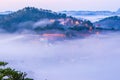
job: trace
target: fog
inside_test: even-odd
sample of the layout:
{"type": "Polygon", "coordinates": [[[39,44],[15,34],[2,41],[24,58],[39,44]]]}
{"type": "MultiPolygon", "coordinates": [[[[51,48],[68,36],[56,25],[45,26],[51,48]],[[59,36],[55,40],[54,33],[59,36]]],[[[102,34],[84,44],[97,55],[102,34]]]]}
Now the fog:
{"type": "Polygon", "coordinates": [[[9,62],[9,66],[18,70],[28,73],[28,77],[30,77],[34,79],[35,80],[119,80],[120,78],[119,76],[120,72],[120,62],[119,64],[120,58],[120,33],[107,33],[105,34],[96,35],[92,35],[90,36],[85,38],[72,40],[56,41],[53,43],[51,43],[47,40],[40,40],[39,38],[33,39],[33,36],[29,35],[17,34],[0,34],[0,61],[4,61],[9,62]]]}
{"type": "Polygon", "coordinates": [[[34,28],[39,27],[44,27],[48,25],[53,24],[47,19],[43,19],[45,20],[41,20],[33,24],[33,26],[34,28]]]}

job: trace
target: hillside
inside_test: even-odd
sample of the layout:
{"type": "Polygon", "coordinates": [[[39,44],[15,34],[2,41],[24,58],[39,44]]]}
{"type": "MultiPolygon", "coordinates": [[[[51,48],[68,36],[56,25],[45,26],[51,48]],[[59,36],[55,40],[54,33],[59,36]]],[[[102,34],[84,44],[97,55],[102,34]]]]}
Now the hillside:
{"type": "Polygon", "coordinates": [[[100,28],[109,29],[116,30],[120,30],[120,17],[118,16],[114,16],[106,18],[94,23],[96,27],[100,28]]]}
{"type": "Polygon", "coordinates": [[[9,32],[14,32],[26,30],[36,31],[39,32],[45,30],[57,29],[58,30],[66,30],[70,29],[75,30],[88,29],[92,27],[93,27],[93,25],[90,21],[86,21],[80,20],[70,16],[68,16],[65,14],[64,14],[53,12],[50,10],[39,9],[32,7],[26,7],[26,8],[19,10],[16,12],[14,12],[10,14],[3,16],[0,17],[0,27],[1,29],[6,31],[9,32]]]}
{"type": "Polygon", "coordinates": [[[20,27],[24,25],[19,26],[21,25],[20,24],[24,23],[27,25],[23,27],[28,27],[28,25],[30,29],[30,26],[32,23],[37,21],[41,19],[48,18],[46,19],[55,18],[64,18],[67,16],[64,14],[60,15],[59,13],[59,15],[56,13],[52,13],[51,11],[40,9],[40,10],[36,8],[31,7],[27,7],[11,14],[9,14],[1,18],[0,19],[0,27],[8,31],[14,31],[18,28],[16,27],[20,27]]]}

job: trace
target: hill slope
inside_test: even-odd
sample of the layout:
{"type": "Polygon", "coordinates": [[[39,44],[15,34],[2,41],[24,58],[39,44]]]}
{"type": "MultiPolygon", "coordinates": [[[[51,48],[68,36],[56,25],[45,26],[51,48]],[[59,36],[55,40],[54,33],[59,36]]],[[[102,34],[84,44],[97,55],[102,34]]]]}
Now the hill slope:
{"type": "Polygon", "coordinates": [[[83,26],[87,28],[91,27],[92,25],[93,24],[89,21],[85,21],[79,20],[70,16],[66,16],[66,14],[64,14],[53,12],[49,10],[39,9],[32,7],[26,7],[26,8],[19,10],[16,12],[14,12],[10,14],[0,17],[0,29],[2,29],[8,32],[14,32],[26,29],[29,30],[34,30],[32,31],[36,30],[39,31],[49,29],[56,29],[65,30],[69,28],[70,29],[72,29],[68,27],[72,27],[73,30],[73,27],[77,26],[79,27],[83,27],[83,26]]]}
{"type": "Polygon", "coordinates": [[[113,17],[109,17],[94,23],[96,26],[97,27],[108,29],[111,29],[120,30],[120,17],[118,16],[111,16],[113,17]]]}

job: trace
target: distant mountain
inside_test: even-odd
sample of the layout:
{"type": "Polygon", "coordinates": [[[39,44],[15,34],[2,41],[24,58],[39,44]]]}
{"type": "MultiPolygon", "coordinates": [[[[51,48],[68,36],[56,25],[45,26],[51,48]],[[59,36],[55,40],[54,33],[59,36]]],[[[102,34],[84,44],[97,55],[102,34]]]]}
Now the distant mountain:
{"type": "Polygon", "coordinates": [[[120,30],[120,17],[118,16],[114,16],[106,18],[94,23],[94,25],[98,28],[110,29],[115,30],[120,30]]]}
{"type": "Polygon", "coordinates": [[[13,13],[12,11],[6,11],[4,12],[0,12],[0,15],[5,15],[13,13]]]}
{"type": "Polygon", "coordinates": [[[89,21],[85,20],[85,21],[78,19],[75,18],[70,16],[66,16],[66,14],[64,14],[53,12],[50,10],[39,9],[32,7],[26,7],[26,8],[19,10],[16,12],[10,13],[12,14],[5,15],[0,17],[0,29],[4,30],[8,32],[14,32],[18,31],[29,30],[39,32],[47,30],[51,30],[55,29],[65,31],[69,29],[70,30],[89,30],[90,27],[90,30],[93,26],[93,24],[89,21]]]}
{"type": "Polygon", "coordinates": [[[106,11],[64,11],[60,12],[68,15],[81,15],[83,16],[88,15],[86,16],[93,15],[114,15],[115,13],[116,12],[106,11]]]}
{"type": "Polygon", "coordinates": [[[120,15],[120,10],[119,8],[116,12],[108,11],[61,11],[61,13],[62,13],[73,16],[76,15],[88,16],[101,15],[120,15]]]}

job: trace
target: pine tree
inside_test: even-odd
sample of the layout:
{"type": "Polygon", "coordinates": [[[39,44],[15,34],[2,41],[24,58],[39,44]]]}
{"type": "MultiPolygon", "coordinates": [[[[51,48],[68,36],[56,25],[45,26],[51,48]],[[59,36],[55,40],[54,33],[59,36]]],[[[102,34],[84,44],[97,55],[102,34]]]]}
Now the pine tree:
{"type": "Polygon", "coordinates": [[[14,69],[7,67],[6,69],[5,66],[9,63],[5,62],[0,62],[0,80],[32,80],[34,79],[26,78],[26,74],[27,75],[25,72],[17,71],[14,69]]]}

